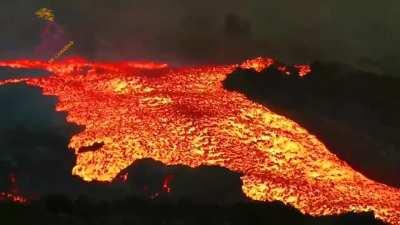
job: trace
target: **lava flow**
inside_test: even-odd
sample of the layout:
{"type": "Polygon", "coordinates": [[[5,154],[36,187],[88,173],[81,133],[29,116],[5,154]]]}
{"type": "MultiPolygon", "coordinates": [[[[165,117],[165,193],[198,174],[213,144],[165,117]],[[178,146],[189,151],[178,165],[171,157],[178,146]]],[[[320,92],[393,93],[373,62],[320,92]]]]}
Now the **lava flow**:
{"type": "MultiPolygon", "coordinates": [[[[275,63],[274,59],[257,59],[247,61],[241,65],[209,66],[173,68],[165,64],[125,62],[90,62],[80,59],[72,59],[50,64],[43,61],[20,60],[0,62],[0,66],[16,68],[39,68],[52,72],[53,76],[4,80],[0,84],[23,82],[28,85],[40,87],[45,95],[57,96],[59,100],[55,110],[68,112],[67,121],[84,126],[84,130],[72,137],[69,146],[78,157],[72,173],[87,181],[112,181],[120,171],[142,158],[152,158],[168,165],[184,164],[193,167],[204,165],[217,165],[242,174],[243,190],[246,195],[254,200],[269,201],[277,200],[291,205],[306,213],[313,215],[329,215],[350,212],[373,211],[377,217],[391,224],[400,224],[400,190],[371,180],[354,170],[346,163],[333,154],[313,135],[296,123],[271,111],[266,107],[251,101],[241,94],[223,89],[222,81],[238,67],[251,68],[260,71],[275,63]],[[88,151],[80,151],[86,148],[101,143],[98,148],[88,151]]],[[[297,76],[305,76],[310,70],[309,66],[297,65],[297,76]]],[[[282,71],[289,71],[283,67],[280,67],[282,71]]],[[[291,76],[296,74],[285,73],[291,76]]]]}

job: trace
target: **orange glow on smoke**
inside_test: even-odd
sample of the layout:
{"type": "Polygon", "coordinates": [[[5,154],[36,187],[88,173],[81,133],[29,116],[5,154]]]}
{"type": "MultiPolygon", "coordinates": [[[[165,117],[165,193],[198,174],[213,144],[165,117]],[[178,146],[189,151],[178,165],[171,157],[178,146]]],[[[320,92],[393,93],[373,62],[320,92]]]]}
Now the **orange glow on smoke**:
{"type": "MultiPolygon", "coordinates": [[[[283,116],[278,115],[266,107],[251,101],[242,94],[228,91],[223,88],[222,82],[238,65],[169,68],[166,64],[125,62],[112,63],[108,62],[90,62],[80,59],[71,59],[51,64],[40,61],[23,60],[0,62],[0,66],[7,66],[15,68],[42,68],[54,73],[51,77],[46,77],[4,80],[1,84],[23,82],[31,86],[40,87],[45,95],[57,96],[59,100],[55,110],[68,112],[67,121],[86,127],[83,131],[73,136],[69,144],[70,149],[77,155],[77,161],[72,173],[87,181],[113,181],[120,171],[142,158],[152,158],[168,165],[184,164],[193,167],[204,165],[217,165],[242,174],[243,190],[246,195],[254,200],[269,201],[278,200],[291,205],[306,213],[313,215],[330,215],[353,211],[357,212],[374,211],[377,217],[392,224],[400,224],[400,190],[368,179],[329,151],[317,138],[295,122],[283,116]],[[97,143],[102,143],[101,147],[92,151],[79,151],[85,147],[89,147],[97,143]]],[[[273,64],[275,60],[258,58],[244,62],[240,67],[260,71],[273,64]]],[[[307,66],[297,66],[300,77],[308,74],[311,69],[307,66]]]]}

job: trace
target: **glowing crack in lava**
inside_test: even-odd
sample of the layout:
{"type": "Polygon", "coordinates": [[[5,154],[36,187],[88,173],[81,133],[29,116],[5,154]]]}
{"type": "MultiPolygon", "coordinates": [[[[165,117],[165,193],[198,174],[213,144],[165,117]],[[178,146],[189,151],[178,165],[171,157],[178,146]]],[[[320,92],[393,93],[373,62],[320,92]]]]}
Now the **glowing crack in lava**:
{"type": "MultiPolygon", "coordinates": [[[[400,190],[370,180],[333,154],[313,135],[296,123],[271,111],[266,107],[251,101],[241,94],[223,89],[222,81],[239,66],[261,70],[273,64],[273,59],[259,59],[249,60],[241,65],[211,66],[172,68],[164,64],[137,62],[90,62],[80,59],[71,59],[51,64],[41,61],[20,60],[0,62],[0,66],[19,68],[41,68],[52,72],[53,76],[45,77],[4,80],[1,84],[24,82],[28,85],[40,87],[45,95],[57,96],[59,100],[55,110],[68,112],[67,121],[85,126],[85,129],[71,138],[69,146],[78,157],[72,173],[81,177],[86,181],[112,181],[120,171],[142,158],[152,158],[168,165],[184,164],[193,167],[204,165],[217,165],[242,174],[243,190],[246,195],[254,200],[269,201],[278,200],[294,206],[303,212],[313,215],[330,215],[352,211],[356,212],[373,211],[377,217],[392,224],[400,224],[400,190]],[[103,143],[97,149],[90,151],[79,150],[96,144],[103,143]]],[[[298,65],[298,75],[304,76],[311,70],[308,66],[298,65]]]]}

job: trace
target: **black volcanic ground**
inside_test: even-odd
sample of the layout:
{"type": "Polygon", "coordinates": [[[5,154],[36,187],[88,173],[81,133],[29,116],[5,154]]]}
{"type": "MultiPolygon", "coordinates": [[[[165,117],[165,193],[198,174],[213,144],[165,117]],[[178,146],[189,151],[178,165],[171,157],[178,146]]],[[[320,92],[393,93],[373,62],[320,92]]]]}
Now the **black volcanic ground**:
{"type": "Polygon", "coordinates": [[[101,224],[108,225],[125,225],[129,224],[136,225],[158,225],[162,224],[167,225],[197,225],[201,224],[208,225],[218,225],[222,224],[239,225],[247,224],[252,225],[270,224],[295,225],[383,225],[384,223],[373,219],[373,214],[349,214],[337,216],[321,217],[316,217],[305,216],[295,209],[284,205],[278,202],[266,203],[253,202],[219,206],[214,204],[198,204],[188,201],[182,201],[173,204],[164,200],[155,200],[149,201],[136,198],[127,198],[123,200],[110,202],[104,202],[94,201],[86,197],[80,197],[74,201],[59,195],[51,195],[39,201],[34,202],[27,206],[0,203],[0,207],[2,216],[2,221],[6,224],[36,224],[45,225],[56,224],[65,225],[69,224],[84,225],[101,224]]]}

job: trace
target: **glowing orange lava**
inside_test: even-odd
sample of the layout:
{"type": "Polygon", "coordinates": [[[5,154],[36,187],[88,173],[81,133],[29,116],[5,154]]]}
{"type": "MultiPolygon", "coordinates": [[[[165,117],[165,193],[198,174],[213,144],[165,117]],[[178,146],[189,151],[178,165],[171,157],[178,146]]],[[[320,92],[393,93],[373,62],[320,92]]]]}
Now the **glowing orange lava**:
{"type": "MultiPolygon", "coordinates": [[[[274,60],[270,58],[266,58],[258,57],[258,58],[247,60],[240,65],[241,68],[246,69],[253,69],[258,72],[260,72],[264,70],[269,67],[275,63],[275,60],[274,60]]],[[[285,68],[286,70],[286,66],[281,68],[285,68]]]]}
{"type": "MultiPolygon", "coordinates": [[[[69,146],[78,157],[72,173],[81,177],[86,181],[112,181],[120,171],[142,158],[152,158],[168,165],[184,164],[193,167],[204,165],[217,165],[243,174],[243,191],[250,198],[263,201],[279,200],[311,215],[330,215],[352,211],[356,212],[373,211],[377,217],[392,224],[400,224],[400,190],[368,179],[329,151],[318,139],[296,123],[271,111],[266,107],[251,101],[242,94],[228,91],[223,88],[222,82],[238,65],[171,68],[164,64],[125,62],[112,63],[108,62],[90,62],[80,59],[71,59],[51,64],[41,61],[20,60],[0,62],[0,66],[6,66],[16,68],[41,68],[52,72],[53,76],[45,77],[4,80],[1,84],[23,82],[29,85],[40,87],[45,95],[57,96],[59,100],[55,110],[68,112],[67,121],[85,126],[85,129],[71,138],[69,146]],[[83,148],[96,144],[103,143],[99,149],[92,151],[79,151],[83,148]]],[[[239,65],[243,68],[252,68],[259,71],[273,64],[275,60],[258,58],[239,65]]],[[[311,69],[306,66],[298,66],[300,76],[306,75],[311,69]]]]}

